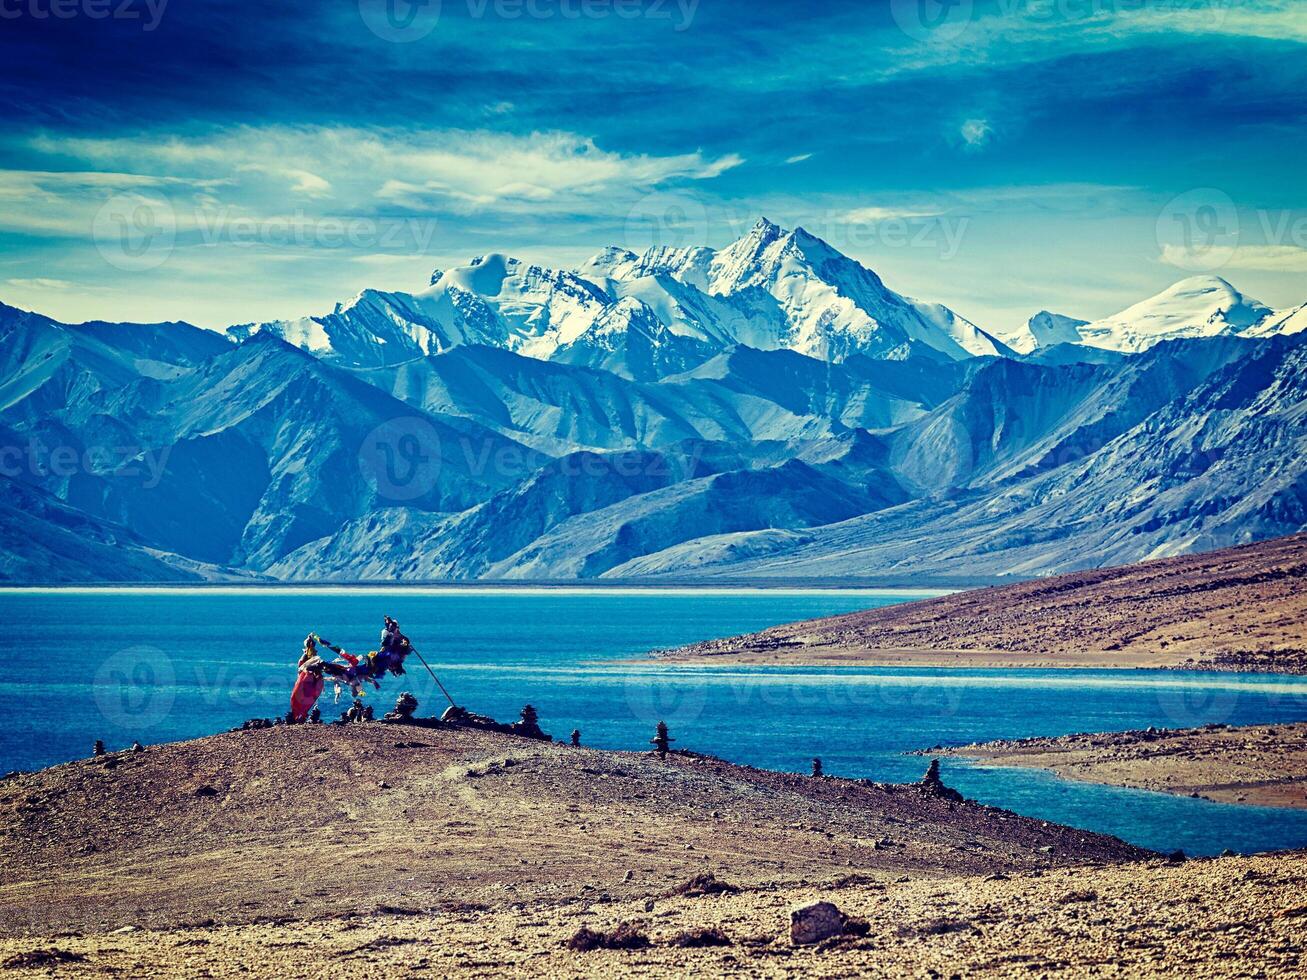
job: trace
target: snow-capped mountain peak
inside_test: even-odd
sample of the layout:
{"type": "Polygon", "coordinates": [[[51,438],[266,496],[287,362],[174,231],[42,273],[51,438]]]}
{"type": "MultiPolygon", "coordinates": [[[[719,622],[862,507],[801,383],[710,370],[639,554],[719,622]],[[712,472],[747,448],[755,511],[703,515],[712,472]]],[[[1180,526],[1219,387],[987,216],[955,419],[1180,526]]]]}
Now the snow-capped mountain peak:
{"type": "Polygon", "coordinates": [[[1086,325],[1086,321],[1042,309],[1014,332],[998,335],[1010,348],[1020,354],[1029,354],[1039,348],[1053,347],[1062,344],[1079,344],[1083,342],[1079,329],[1086,325]]]}
{"type": "Polygon", "coordinates": [[[414,294],[366,289],[328,315],[231,328],[230,335],[239,340],[263,329],[318,355],[357,366],[389,365],[471,344],[492,346],[544,360],[564,358],[575,364],[590,351],[610,369],[647,376],[656,364],[688,370],[694,356],[707,358],[735,346],[789,350],[834,363],[858,354],[877,359],[899,359],[924,352],[954,360],[975,356],[1010,356],[1060,344],[1080,344],[1120,351],[1140,351],[1162,340],[1223,335],[1259,336],[1300,329],[1301,311],[1277,315],[1215,275],[1184,279],[1155,296],[1092,324],[1043,310],[1012,336],[1002,340],[944,305],[905,297],[889,288],[877,273],[802,227],[787,230],[764,216],[737,240],[718,250],[702,246],[656,246],[639,253],[616,245],[602,250],[573,271],[547,267],[491,251],[464,266],[434,271],[428,288],[414,294]],[[622,343],[595,344],[597,333],[650,325],[651,316],[661,329],[643,331],[638,346],[643,367],[617,363],[633,349],[622,343]],[[673,345],[676,356],[648,356],[650,344],[673,345]]]}
{"type": "Polygon", "coordinates": [[[1091,346],[1127,352],[1141,351],[1163,340],[1238,334],[1255,327],[1273,313],[1261,303],[1244,295],[1223,278],[1212,275],[1200,275],[1181,280],[1160,293],[1112,316],[1078,327],[1082,342],[1091,346]]]}

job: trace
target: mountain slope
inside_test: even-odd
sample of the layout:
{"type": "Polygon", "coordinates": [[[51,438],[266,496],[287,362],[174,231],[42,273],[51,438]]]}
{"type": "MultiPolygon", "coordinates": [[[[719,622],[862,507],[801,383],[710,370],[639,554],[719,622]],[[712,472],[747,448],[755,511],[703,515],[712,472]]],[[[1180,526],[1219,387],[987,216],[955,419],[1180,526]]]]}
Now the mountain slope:
{"type": "MultiPolygon", "coordinates": [[[[188,574],[210,575],[209,566],[298,579],[655,576],[939,578],[1026,576],[1250,540],[1304,528],[1301,355],[1307,341],[1302,308],[1275,314],[1215,277],[1197,277],[1095,324],[1041,312],[1009,347],[950,309],[892,292],[876,274],[800,228],[790,232],[764,220],[727,248],[607,249],[571,273],[492,254],[435,274],[419,293],[365,291],[323,317],[231,328],[226,337],[182,324],[67,324],[0,306],[0,473],[32,488],[33,538],[58,539],[44,514],[83,521],[188,574]]],[[[93,572],[61,548],[36,546],[18,575],[56,579],[93,572]]]]}
{"type": "MultiPolygon", "coordinates": [[[[1091,452],[1051,468],[978,487],[919,497],[903,505],[809,532],[804,540],[785,550],[715,568],[695,563],[698,573],[749,576],[1038,575],[1222,547],[1297,532],[1307,525],[1307,340],[1282,337],[1258,344],[1091,452]]],[[[657,572],[676,575],[680,569],[669,564],[657,572]]]]}
{"type": "Polygon", "coordinates": [[[1296,535],[1231,549],[1059,576],[995,589],[980,590],[826,619],[781,626],[754,635],[693,645],[671,654],[673,659],[775,659],[780,662],[1043,664],[1070,666],[1178,666],[1304,672],[1307,665],[1307,535],[1296,535]]]}

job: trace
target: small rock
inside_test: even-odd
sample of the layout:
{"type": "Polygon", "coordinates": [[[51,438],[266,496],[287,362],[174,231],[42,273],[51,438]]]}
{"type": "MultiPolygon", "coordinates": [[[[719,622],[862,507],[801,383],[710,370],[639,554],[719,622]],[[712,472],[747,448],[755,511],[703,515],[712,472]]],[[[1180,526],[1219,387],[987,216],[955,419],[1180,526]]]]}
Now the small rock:
{"type": "Polygon", "coordinates": [[[791,942],[796,945],[812,945],[841,934],[844,926],[844,917],[840,910],[833,903],[822,901],[791,910],[790,933],[791,942]]]}
{"type": "Polygon", "coordinates": [[[130,751],[134,753],[140,753],[145,751],[144,746],[138,741],[132,743],[130,751]]]}

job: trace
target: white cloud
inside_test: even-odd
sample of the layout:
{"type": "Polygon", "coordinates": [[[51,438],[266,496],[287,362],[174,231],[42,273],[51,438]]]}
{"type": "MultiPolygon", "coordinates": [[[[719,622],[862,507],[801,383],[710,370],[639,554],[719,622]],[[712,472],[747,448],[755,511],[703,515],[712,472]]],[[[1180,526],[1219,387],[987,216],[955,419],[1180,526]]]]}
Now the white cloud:
{"type": "Polygon", "coordinates": [[[1307,249],[1289,245],[1233,246],[1219,250],[1211,249],[1193,249],[1185,246],[1166,244],[1159,259],[1165,264],[1187,270],[1202,268],[1218,259],[1222,268],[1286,273],[1302,272],[1307,274],[1307,249]]]}
{"type": "Polygon", "coordinates": [[[406,132],[344,128],[245,127],[196,138],[61,139],[41,135],[29,144],[40,151],[68,155],[107,167],[129,167],[142,172],[229,179],[244,173],[276,174],[293,181],[293,190],[311,196],[331,195],[344,207],[363,208],[378,202],[436,209],[447,203],[459,210],[492,209],[499,203],[550,202],[563,211],[584,199],[625,191],[641,192],[667,182],[709,180],[744,162],[734,153],[710,159],[699,152],[674,155],[624,154],[600,148],[591,138],[567,132],[541,132],[517,135],[479,131],[440,131],[406,132]]]}
{"type": "Polygon", "coordinates": [[[294,168],[277,167],[251,163],[242,165],[239,169],[244,172],[257,172],[283,178],[291,182],[291,191],[311,197],[324,197],[330,194],[331,184],[325,179],[310,171],[294,168]]]}
{"type": "Polygon", "coordinates": [[[884,221],[931,217],[938,216],[940,212],[932,210],[921,210],[901,208],[877,207],[862,207],[849,210],[840,216],[843,221],[852,223],[869,224],[884,221]]]}
{"type": "Polygon", "coordinates": [[[806,161],[812,158],[813,154],[811,153],[803,153],[788,157],[785,162],[788,166],[806,161]]]}
{"type": "Polygon", "coordinates": [[[39,278],[11,278],[6,281],[8,285],[23,289],[44,290],[60,290],[72,288],[74,284],[66,280],[58,279],[37,277],[39,278]]]}
{"type": "MultiPolygon", "coordinates": [[[[883,77],[962,64],[994,67],[1052,60],[1072,52],[1127,49],[1163,38],[1198,37],[1255,38],[1307,44],[1307,20],[1302,13],[1302,0],[1167,0],[1119,2],[1002,0],[982,14],[980,3],[958,37],[947,43],[923,44],[909,38],[893,59],[863,60],[859,76],[883,77]]],[[[857,46],[848,45],[849,52],[859,52],[857,46]]],[[[825,72],[836,70],[826,63],[825,72]]]]}
{"type": "Polygon", "coordinates": [[[968,147],[979,149],[986,145],[990,140],[993,134],[993,128],[987,119],[979,118],[974,118],[964,121],[960,128],[959,132],[963,140],[968,147]]]}

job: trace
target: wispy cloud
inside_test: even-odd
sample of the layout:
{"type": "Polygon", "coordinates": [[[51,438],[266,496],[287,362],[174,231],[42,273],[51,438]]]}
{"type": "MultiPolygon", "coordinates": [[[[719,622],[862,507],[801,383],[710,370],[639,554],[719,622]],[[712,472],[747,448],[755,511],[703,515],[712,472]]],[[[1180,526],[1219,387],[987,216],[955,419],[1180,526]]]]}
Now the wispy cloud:
{"type": "Polygon", "coordinates": [[[987,119],[979,118],[974,118],[965,120],[959,130],[959,134],[966,146],[972,149],[979,149],[984,147],[990,140],[994,132],[993,128],[987,119]]]}
{"type": "Polygon", "coordinates": [[[63,290],[73,288],[74,284],[66,280],[51,278],[39,278],[13,278],[6,280],[7,285],[13,286],[22,289],[47,290],[63,290]]]}
{"type": "Polygon", "coordinates": [[[1163,246],[1160,259],[1164,264],[1186,270],[1209,267],[1214,261],[1219,261],[1220,268],[1283,273],[1307,273],[1307,248],[1285,245],[1240,246],[1218,251],[1212,248],[1199,249],[1169,244],[1163,246]]]}
{"type": "Polygon", "coordinates": [[[602,149],[592,138],[565,132],[542,132],[519,135],[481,131],[409,131],[320,128],[263,127],[234,129],[198,137],[156,137],[113,139],[38,137],[30,143],[35,149],[110,166],[132,166],[147,173],[136,178],[147,183],[151,171],[188,171],[198,176],[236,179],[251,174],[291,181],[293,190],[309,197],[332,198],[351,208],[383,203],[430,211],[448,207],[463,212],[523,201],[573,206],[578,199],[619,191],[641,190],[678,180],[710,180],[743,163],[741,156],[730,153],[709,157],[699,152],[669,155],[627,154],[602,149]]]}
{"type": "Polygon", "coordinates": [[[938,210],[915,208],[899,208],[870,206],[851,209],[839,214],[839,218],[845,222],[862,224],[885,221],[932,217],[942,213],[938,210]]]}

